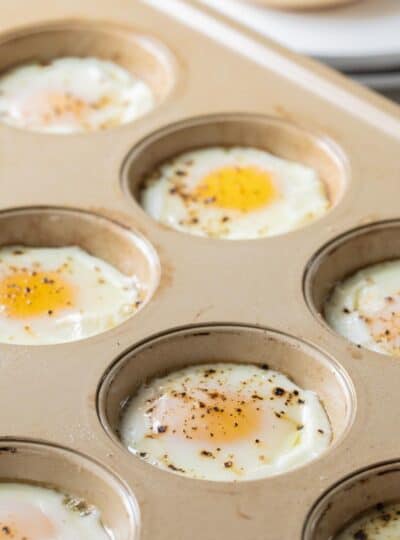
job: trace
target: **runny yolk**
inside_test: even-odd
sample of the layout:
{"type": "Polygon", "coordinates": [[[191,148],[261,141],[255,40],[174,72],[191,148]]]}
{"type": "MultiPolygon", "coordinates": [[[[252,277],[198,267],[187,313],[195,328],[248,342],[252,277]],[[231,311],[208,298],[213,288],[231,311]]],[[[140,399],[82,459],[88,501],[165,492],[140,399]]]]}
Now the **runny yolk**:
{"type": "Polygon", "coordinates": [[[70,283],[66,282],[56,271],[50,272],[37,271],[31,272],[19,270],[0,280],[0,308],[3,308],[8,316],[15,318],[23,318],[34,317],[44,315],[52,315],[56,312],[72,306],[74,302],[74,291],[70,283]]]}
{"type": "Polygon", "coordinates": [[[231,166],[221,168],[212,172],[202,179],[195,192],[195,197],[202,202],[206,204],[211,204],[219,208],[229,210],[238,210],[247,212],[261,208],[271,203],[277,197],[277,192],[273,182],[271,174],[256,167],[240,167],[231,166]]]}
{"type": "Polygon", "coordinates": [[[208,396],[199,396],[199,399],[187,395],[183,396],[179,393],[177,396],[165,397],[160,400],[152,413],[153,430],[161,434],[166,430],[173,435],[177,435],[190,440],[195,440],[204,442],[221,443],[235,442],[241,440],[249,440],[252,435],[260,431],[262,416],[257,399],[245,400],[226,394],[220,394],[212,391],[208,396]]]}
{"type": "Polygon", "coordinates": [[[57,532],[53,524],[41,510],[28,503],[14,502],[10,501],[5,507],[0,509],[0,540],[51,540],[56,537],[57,532]]]}

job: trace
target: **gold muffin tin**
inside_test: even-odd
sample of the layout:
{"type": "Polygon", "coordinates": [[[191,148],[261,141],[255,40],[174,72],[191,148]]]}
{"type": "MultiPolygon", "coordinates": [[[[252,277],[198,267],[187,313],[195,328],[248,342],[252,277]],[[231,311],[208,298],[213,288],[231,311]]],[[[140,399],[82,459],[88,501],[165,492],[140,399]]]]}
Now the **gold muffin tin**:
{"type": "Polygon", "coordinates": [[[147,298],[139,312],[120,326],[89,339],[60,345],[34,346],[0,345],[0,478],[51,484],[84,497],[98,506],[116,540],[213,540],[220,538],[255,540],[320,540],[328,538],[352,515],[382,497],[399,498],[396,430],[398,413],[400,365],[397,359],[360,349],[333,333],[320,318],[321,303],[335,282],[362,265],[400,256],[398,160],[400,117],[397,107],[324,68],[290,53],[189,0],[72,0],[68,2],[3,0],[0,24],[0,66],[3,70],[24,61],[45,60],[62,55],[96,56],[117,61],[148,81],[158,97],[155,111],[131,124],[103,132],[65,136],[34,133],[0,125],[0,243],[51,246],[76,244],[128,273],[134,269],[147,286],[147,298]],[[283,475],[237,483],[197,481],[154,468],[123,449],[116,434],[120,403],[146,378],[183,365],[214,360],[266,363],[292,377],[300,385],[320,393],[333,426],[333,445],[318,459],[283,475]],[[313,224],[285,235],[249,241],[228,241],[193,237],[163,227],[143,212],[136,199],[142,176],[160,161],[188,148],[221,144],[254,145],[314,167],[325,183],[332,203],[331,211],[313,224]]]}

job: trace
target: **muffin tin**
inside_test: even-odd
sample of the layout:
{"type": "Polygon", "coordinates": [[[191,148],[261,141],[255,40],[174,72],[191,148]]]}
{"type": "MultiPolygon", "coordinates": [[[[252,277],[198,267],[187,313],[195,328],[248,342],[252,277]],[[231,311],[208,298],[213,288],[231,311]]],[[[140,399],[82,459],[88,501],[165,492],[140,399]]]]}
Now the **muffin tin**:
{"type": "Polygon", "coordinates": [[[0,244],[53,245],[77,244],[128,273],[134,267],[148,286],[146,301],[135,316],[108,332],[75,343],[41,346],[0,345],[0,478],[47,483],[83,496],[99,507],[116,540],[213,540],[220,538],[255,540],[325,540],[356,513],[383,497],[399,498],[396,429],[398,417],[400,364],[397,359],[360,349],[333,333],[320,318],[321,303],[335,282],[362,265],[400,256],[398,195],[399,111],[395,106],[309,60],[299,58],[191,1],[119,0],[53,2],[49,0],[5,0],[0,23],[0,68],[34,59],[45,61],[60,55],[91,55],[114,60],[144,77],[154,88],[159,101],[153,112],[131,124],[103,132],[65,136],[33,133],[0,125],[0,244]],[[334,439],[330,449],[318,459],[285,474],[259,480],[230,483],[193,480],[159,470],[133,456],[121,446],[116,433],[119,405],[145,378],[176,367],[213,360],[268,363],[321,395],[332,424],[334,439]],[[198,238],[164,228],[144,213],[136,199],[142,175],[161,160],[185,149],[207,145],[254,145],[315,167],[326,184],[333,208],[315,223],[285,235],[249,241],[233,241],[198,238]]]}

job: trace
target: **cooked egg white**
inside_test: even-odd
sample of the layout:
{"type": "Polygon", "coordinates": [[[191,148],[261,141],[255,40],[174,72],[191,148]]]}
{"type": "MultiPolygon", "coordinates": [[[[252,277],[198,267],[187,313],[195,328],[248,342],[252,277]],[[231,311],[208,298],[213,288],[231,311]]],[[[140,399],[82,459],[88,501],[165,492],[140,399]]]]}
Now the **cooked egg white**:
{"type": "Polygon", "coordinates": [[[315,393],[301,389],[281,373],[262,367],[246,364],[217,363],[188,367],[152,381],[141,387],[128,403],[123,412],[120,428],[121,440],[131,452],[150,463],[164,469],[194,478],[224,481],[237,481],[264,477],[283,472],[315,458],[329,446],[332,437],[330,424],[323,407],[315,393]]]}
{"type": "Polygon", "coordinates": [[[400,537],[400,504],[389,504],[391,505],[378,504],[375,508],[364,514],[337,536],[335,540],[398,540],[400,537]]]}
{"type": "Polygon", "coordinates": [[[231,239],[244,239],[265,237],[285,233],[309,223],[323,215],[329,208],[330,204],[322,182],[315,171],[302,165],[279,158],[259,149],[242,147],[213,147],[184,153],[172,160],[164,163],[145,181],[141,194],[141,204],[148,214],[160,222],[174,229],[201,236],[231,239]]]}
{"type": "Polygon", "coordinates": [[[31,345],[66,342],[85,338],[114,327],[132,315],[140,306],[143,289],[135,276],[126,276],[104,261],[90,255],[78,247],[42,248],[31,248],[12,246],[0,249],[0,342],[31,345]]]}
{"type": "Polygon", "coordinates": [[[340,334],[356,344],[375,351],[395,356],[400,356],[400,259],[373,265],[359,271],[336,286],[324,309],[325,317],[330,326],[340,334]]]}
{"type": "Polygon", "coordinates": [[[112,540],[112,536],[106,532],[101,522],[99,511],[94,507],[88,505],[83,500],[71,497],[50,489],[21,483],[0,483],[0,540],[112,540]]]}
{"type": "Polygon", "coordinates": [[[144,81],[139,79],[120,66],[112,62],[90,57],[84,58],[65,57],[53,60],[47,64],[32,64],[19,66],[5,73],[0,79],[0,121],[9,125],[34,131],[53,133],[68,133],[85,132],[109,128],[130,122],[150,111],[155,106],[155,99],[152,90],[144,81]]]}

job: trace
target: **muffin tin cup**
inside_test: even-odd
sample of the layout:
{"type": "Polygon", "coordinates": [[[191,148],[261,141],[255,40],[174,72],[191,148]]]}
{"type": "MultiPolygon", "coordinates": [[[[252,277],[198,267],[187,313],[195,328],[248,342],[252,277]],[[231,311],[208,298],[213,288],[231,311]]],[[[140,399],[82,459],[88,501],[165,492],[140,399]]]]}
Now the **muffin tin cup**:
{"type": "Polygon", "coordinates": [[[309,307],[316,318],[323,321],[324,304],[328,301],[335,285],[366,267],[396,259],[400,259],[400,220],[389,220],[387,221],[374,223],[349,231],[330,242],[316,253],[309,263],[304,276],[304,294],[309,307]]]}
{"type": "Polygon", "coordinates": [[[135,276],[140,284],[140,304],[134,315],[148,303],[157,288],[160,278],[160,265],[156,251],[149,242],[138,233],[100,215],[76,209],[57,207],[31,207],[6,210],[0,213],[0,246],[16,246],[40,248],[49,247],[54,248],[75,246],[113,266],[126,276],[135,276]]]}
{"type": "Polygon", "coordinates": [[[333,538],[347,525],[351,524],[351,520],[358,517],[369,510],[373,510],[378,504],[398,503],[400,499],[399,481],[400,477],[400,461],[391,461],[393,462],[379,463],[360,471],[338,483],[329,491],[321,497],[312,510],[307,520],[303,534],[302,540],[324,540],[333,538]]]}
{"type": "Polygon", "coordinates": [[[139,33],[134,27],[103,22],[99,22],[70,19],[41,24],[6,33],[0,38],[0,72],[4,73],[23,64],[36,63],[45,65],[55,59],[62,57],[93,57],[116,63],[147,83],[151,88],[158,106],[168,95],[174,86],[176,65],[174,57],[164,45],[152,36],[139,33]]]}
{"type": "MultiPolygon", "coordinates": [[[[152,113],[119,128],[67,137],[27,132],[0,124],[0,242],[59,246],[73,241],[125,272],[139,271],[148,285],[148,303],[138,314],[112,330],[80,342],[44,347],[0,345],[0,420],[3,435],[10,439],[46,440],[84,455],[122,480],[140,508],[140,540],[215,540],[216,530],[221,538],[260,540],[301,540],[307,517],[321,495],[349,475],[372,464],[399,457],[392,427],[397,423],[399,363],[394,359],[359,349],[329,331],[316,315],[331,283],[361,262],[353,248],[316,266],[321,248],[362,226],[398,218],[398,154],[400,119],[398,108],[309,60],[301,59],[203,7],[197,0],[139,0],[54,2],[33,0],[28,8],[22,0],[4,0],[0,25],[0,66],[4,69],[27,60],[48,60],[60,54],[96,55],[119,62],[147,80],[158,94],[158,104],[152,113]],[[275,357],[266,361],[293,377],[298,384],[320,392],[336,435],[331,448],[317,459],[287,473],[254,481],[233,483],[198,481],[163,472],[136,458],[123,448],[114,433],[119,399],[136,388],[142,379],[188,363],[211,360],[199,354],[218,352],[216,359],[257,362],[265,349],[275,357]],[[318,221],[289,234],[252,241],[224,242],[175,233],[146,216],[136,200],[140,179],[161,160],[186,149],[211,144],[255,145],[318,169],[331,197],[332,209],[318,221]],[[153,357],[148,345],[154,341],[154,351],[165,351],[167,357],[153,357]]],[[[395,232],[378,237],[371,252],[391,257],[388,243],[397,243],[395,232]]],[[[12,476],[30,478],[22,460],[18,460],[12,476]]],[[[6,470],[14,454],[0,452],[6,470]]],[[[110,500],[121,501],[117,489],[107,491],[110,500]]],[[[32,480],[48,479],[43,466],[32,480]]],[[[98,502],[107,522],[109,513],[100,496],[98,502]]],[[[117,540],[130,540],[128,526],[117,540]]],[[[129,523],[116,511],[117,523],[129,523]]],[[[363,262],[372,261],[365,246],[363,262]]],[[[354,516],[340,515],[346,522],[354,516]]]]}
{"type": "Polygon", "coordinates": [[[133,147],[124,162],[121,173],[122,187],[127,195],[140,205],[140,193],[144,180],[162,164],[190,150],[212,147],[226,148],[235,146],[257,148],[292,162],[300,163],[315,170],[323,183],[331,208],[338,204],[346,187],[348,179],[348,165],[344,154],[340,147],[327,137],[310,131],[275,117],[257,115],[232,113],[198,117],[176,123],[153,133],[133,147]]]}
{"type": "Polygon", "coordinates": [[[2,439],[0,441],[0,478],[2,482],[13,483],[27,483],[53,489],[67,495],[71,495],[82,499],[90,505],[96,506],[100,512],[103,524],[113,535],[114,540],[138,540],[140,533],[140,515],[138,506],[134,495],[118,477],[94,461],[77,452],[58,446],[35,441],[20,439],[2,439]]]}
{"type": "Polygon", "coordinates": [[[188,366],[209,363],[229,362],[262,365],[266,364],[272,369],[283,373],[302,388],[316,392],[325,409],[332,427],[333,436],[331,448],[339,441],[349,428],[353,417],[354,405],[351,383],[344,372],[333,360],[304,342],[284,334],[266,329],[237,325],[226,325],[220,324],[185,328],[157,336],[136,347],[117,361],[105,376],[98,392],[98,409],[100,419],[106,431],[114,440],[118,441],[118,428],[123,410],[122,404],[126,404],[143,383],[157,377],[188,366]]]}
{"type": "Polygon", "coordinates": [[[112,265],[125,275],[136,275],[150,294],[156,289],[159,277],[159,262],[156,252],[149,242],[139,234],[113,221],[96,214],[77,209],[58,207],[29,207],[7,210],[0,212],[0,246],[16,245],[28,247],[52,247],[77,246],[112,265]]]}

